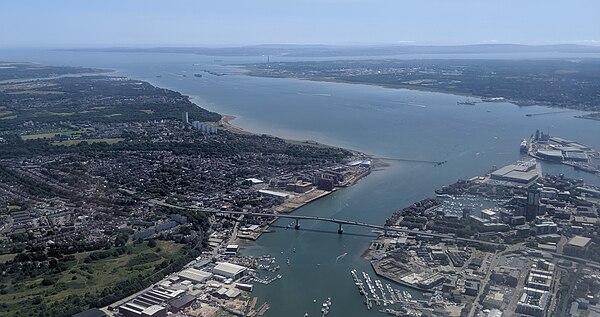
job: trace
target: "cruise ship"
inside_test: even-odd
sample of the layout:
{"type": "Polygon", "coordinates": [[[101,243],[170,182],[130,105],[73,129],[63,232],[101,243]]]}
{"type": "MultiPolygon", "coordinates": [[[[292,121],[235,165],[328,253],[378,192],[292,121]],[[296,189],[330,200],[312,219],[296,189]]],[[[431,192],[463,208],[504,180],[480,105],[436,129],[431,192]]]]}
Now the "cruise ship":
{"type": "Polygon", "coordinates": [[[527,140],[523,139],[521,142],[520,147],[520,152],[525,154],[528,153],[528,147],[527,140]]]}

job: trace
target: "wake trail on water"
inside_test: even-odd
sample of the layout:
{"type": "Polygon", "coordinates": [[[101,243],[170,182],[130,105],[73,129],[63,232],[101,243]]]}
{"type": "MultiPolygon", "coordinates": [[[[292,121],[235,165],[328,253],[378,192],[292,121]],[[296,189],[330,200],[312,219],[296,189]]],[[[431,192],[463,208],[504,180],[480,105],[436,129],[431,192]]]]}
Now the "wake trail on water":
{"type": "Polygon", "coordinates": [[[348,254],[346,253],[344,253],[336,257],[336,262],[337,262],[342,259],[348,254]]]}
{"type": "Polygon", "coordinates": [[[329,97],[333,96],[331,94],[323,93],[310,93],[296,92],[296,94],[300,95],[313,96],[318,96],[329,97]]]}

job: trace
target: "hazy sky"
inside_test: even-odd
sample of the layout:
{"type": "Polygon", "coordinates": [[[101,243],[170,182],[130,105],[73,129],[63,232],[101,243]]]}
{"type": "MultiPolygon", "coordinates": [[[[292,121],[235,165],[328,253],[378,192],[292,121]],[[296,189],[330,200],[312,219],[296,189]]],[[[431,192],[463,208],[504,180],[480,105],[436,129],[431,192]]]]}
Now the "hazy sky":
{"type": "Polygon", "coordinates": [[[39,47],[112,46],[145,46],[238,45],[274,43],[316,44],[374,44],[406,42],[420,44],[512,43],[540,44],[553,43],[579,43],[600,44],[600,0],[391,0],[387,1],[367,0],[162,0],[0,0],[0,47],[35,46],[39,47]]]}

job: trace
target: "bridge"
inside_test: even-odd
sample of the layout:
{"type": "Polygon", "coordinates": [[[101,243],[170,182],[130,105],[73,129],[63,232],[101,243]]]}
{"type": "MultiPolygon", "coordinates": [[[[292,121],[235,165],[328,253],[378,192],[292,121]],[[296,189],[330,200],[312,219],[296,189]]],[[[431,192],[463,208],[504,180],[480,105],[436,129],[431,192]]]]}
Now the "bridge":
{"type": "MultiPolygon", "coordinates": [[[[299,220],[308,220],[330,222],[338,224],[338,234],[343,234],[343,229],[342,225],[348,225],[371,228],[381,230],[382,230],[387,237],[388,232],[400,232],[453,240],[467,242],[485,244],[496,246],[509,246],[506,244],[501,244],[492,242],[466,238],[457,237],[453,235],[419,231],[420,230],[405,229],[392,226],[386,226],[346,220],[333,218],[313,216],[282,214],[273,214],[257,213],[233,211],[223,211],[210,209],[190,208],[210,213],[217,214],[243,215],[276,218],[286,218],[295,220],[295,229],[300,229],[299,220]]],[[[537,248],[531,248],[533,249],[546,252],[554,256],[563,258],[582,263],[600,270],[600,263],[591,260],[573,256],[569,256],[555,252],[548,251],[537,248]]]]}
{"type": "Polygon", "coordinates": [[[283,214],[254,213],[250,212],[230,211],[222,211],[218,210],[197,208],[197,210],[214,214],[233,215],[256,216],[271,218],[284,218],[293,219],[295,222],[295,229],[300,229],[300,220],[308,220],[334,223],[338,225],[338,234],[343,234],[343,225],[348,225],[371,228],[383,231],[385,236],[390,232],[399,232],[446,239],[451,239],[457,241],[461,241],[475,243],[480,243],[498,246],[501,244],[486,241],[482,241],[473,239],[457,237],[455,235],[427,232],[417,230],[400,228],[393,226],[389,226],[373,224],[355,221],[324,217],[299,215],[283,214]]]}
{"type": "Polygon", "coordinates": [[[183,207],[171,204],[155,199],[150,199],[148,202],[152,204],[179,209],[189,209],[214,214],[229,215],[252,216],[271,218],[284,218],[293,219],[295,222],[295,229],[300,229],[300,220],[304,220],[328,222],[334,223],[338,225],[338,234],[343,234],[343,225],[348,225],[371,228],[383,231],[385,236],[390,232],[399,232],[439,238],[444,239],[451,239],[457,241],[462,241],[466,242],[487,244],[497,246],[502,245],[497,243],[466,238],[457,237],[453,235],[421,231],[417,230],[400,228],[393,226],[388,226],[361,222],[334,218],[313,216],[285,214],[259,213],[234,211],[224,211],[215,209],[195,207],[183,207]]]}
{"type": "MultiPolygon", "coordinates": [[[[160,205],[177,209],[190,209],[213,214],[255,216],[274,218],[286,218],[295,220],[295,229],[300,229],[300,220],[324,221],[338,224],[338,233],[343,234],[343,225],[348,225],[372,228],[382,230],[386,236],[388,232],[399,232],[440,238],[466,242],[486,244],[496,246],[508,246],[505,244],[500,244],[491,242],[459,237],[452,235],[419,231],[420,230],[404,229],[392,226],[386,226],[326,217],[311,216],[284,214],[257,213],[233,211],[224,211],[213,209],[194,207],[183,207],[166,203],[156,199],[151,199],[147,202],[154,205],[160,205]]],[[[595,261],[574,256],[569,256],[537,248],[532,249],[548,253],[553,256],[567,259],[600,269],[600,263],[595,261]]]]}

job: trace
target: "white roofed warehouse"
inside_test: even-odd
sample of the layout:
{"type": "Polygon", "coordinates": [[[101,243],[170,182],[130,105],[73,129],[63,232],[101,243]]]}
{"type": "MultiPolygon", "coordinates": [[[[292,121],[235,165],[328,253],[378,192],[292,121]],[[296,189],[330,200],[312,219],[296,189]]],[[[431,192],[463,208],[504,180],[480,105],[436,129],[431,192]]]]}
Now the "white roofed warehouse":
{"type": "Polygon", "coordinates": [[[217,265],[212,269],[212,273],[216,275],[220,275],[228,278],[237,279],[243,276],[247,270],[247,268],[242,266],[230,263],[224,262],[217,262],[217,265]]]}

